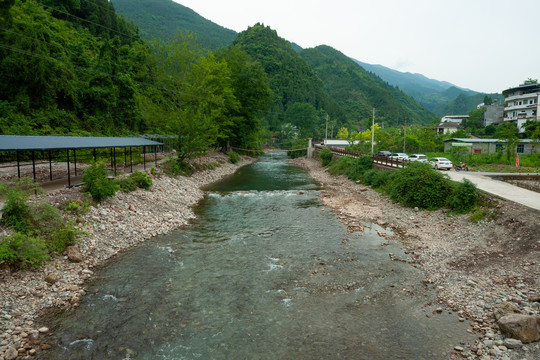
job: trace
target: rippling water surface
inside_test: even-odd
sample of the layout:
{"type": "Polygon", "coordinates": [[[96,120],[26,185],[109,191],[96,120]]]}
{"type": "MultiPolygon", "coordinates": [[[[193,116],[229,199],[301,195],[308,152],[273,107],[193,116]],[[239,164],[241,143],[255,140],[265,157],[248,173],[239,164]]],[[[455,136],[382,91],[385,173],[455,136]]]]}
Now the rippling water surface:
{"type": "Polygon", "coordinates": [[[198,210],[198,219],[191,227],[156,238],[131,251],[116,257],[113,263],[101,270],[80,307],[48,320],[59,344],[41,357],[45,359],[439,359],[465,336],[465,327],[452,315],[444,314],[427,317],[422,308],[433,296],[424,289],[420,272],[408,264],[389,260],[389,253],[406,259],[398,244],[381,245],[385,240],[377,235],[377,231],[388,231],[367,223],[365,232],[349,234],[332,213],[318,202],[318,187],[301,168],[288,164],[284,153],[263,156],[259,162],[239,170],[235,175],[213,186],[198,210]]]}

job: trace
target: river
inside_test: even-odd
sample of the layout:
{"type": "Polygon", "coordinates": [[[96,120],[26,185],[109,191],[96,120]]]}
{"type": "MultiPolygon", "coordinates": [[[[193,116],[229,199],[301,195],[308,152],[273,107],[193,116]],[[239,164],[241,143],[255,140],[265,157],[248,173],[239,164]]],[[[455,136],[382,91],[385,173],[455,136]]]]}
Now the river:
{"type": "Polygon", "coordinates": [[[39,356],[44,359],[439,359],[466,337],[466,325],[458,322],[457,316],[446,313],[433,314],[434,307],[425,305],[435,296],[422,285],[422,273],[408,263],[390,260],[389,254],[406,259],[398,243],[386,241],[376,231],[389,231],[372,224],[364,224],[365,231],[350,234],[333,213],[318,202],[319,188],[302,168],[288,164],[285,153],[266,154],[257,162],[241,169],[234,175],[212,186],[197,211],[198,219],[188,228],[157,237],[132,250],[115,257],[111,263],[99,270],[79,308],[51,316],[47,320],[57,342],[56,346],[39,356]]]}

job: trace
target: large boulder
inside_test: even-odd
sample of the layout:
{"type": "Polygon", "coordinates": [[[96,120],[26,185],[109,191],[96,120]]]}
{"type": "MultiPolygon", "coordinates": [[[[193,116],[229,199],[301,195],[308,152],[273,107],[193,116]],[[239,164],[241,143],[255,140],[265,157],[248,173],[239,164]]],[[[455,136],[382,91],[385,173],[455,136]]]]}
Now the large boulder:
{"type": "Polygon", "coordinates": [[[504,316],[515,313],[519,314],[522,313],[518,307],[513,303],[509,302],[502,302],[502,303],[494,305],[493,308],[493,313],[496,320],[498,320],[504,316]]]}
{"type": "Polygon", "coordinates": [[[498,321],[498,325],[505,336],[519,340],[524,343],[528,343],[540,340],[540,316],[517,314],[509,314],[502,317],[498,321]]]}
{"type": "Polygon", "coordinates": [[[67,256],[70,261],[76,263],[82,262],[84,260],[83,256],[78,247],[74,246],[69,246],[66,248],[67,254],[67,256]]]}

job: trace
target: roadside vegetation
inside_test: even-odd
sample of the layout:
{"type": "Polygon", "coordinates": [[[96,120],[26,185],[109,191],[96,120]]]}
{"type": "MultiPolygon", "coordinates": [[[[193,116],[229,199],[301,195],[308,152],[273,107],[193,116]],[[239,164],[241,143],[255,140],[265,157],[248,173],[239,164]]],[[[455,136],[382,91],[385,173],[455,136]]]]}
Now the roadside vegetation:
{"type": "Polygon", "coordinates": [[[442,173],[433,169],[429,164],[414,162],[405,168],[398,169],[394,171],[380,170],[373,168],[371,156],[366,155],[355,158],[344,156],[328,162],[328,156],[323,150],[319,153],[323,166],[330,164],[328,170],[332,175],[347,175],[350,180],[369,186],[387,195],[394,201],[410,207],[427,210],[435,210],[446,207],[455,213],[462,214],[471,212],[478,206],[479,193],[475,185],[466,179],[460,183],[455,183],[442,173]]]}

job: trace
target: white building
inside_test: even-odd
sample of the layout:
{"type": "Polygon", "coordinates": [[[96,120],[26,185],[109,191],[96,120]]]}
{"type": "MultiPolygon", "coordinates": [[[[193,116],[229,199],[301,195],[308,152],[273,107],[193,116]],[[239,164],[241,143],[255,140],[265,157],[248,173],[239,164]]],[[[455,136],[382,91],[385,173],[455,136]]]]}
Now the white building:
{"type": "Polygon", "coordinates": [[[450,122],[458,124],[461,124],[462,121],[469,118],[469,115],[447,115],[441,118],[441,124],[443,123],[450,122]]]}
{"type": "Polygon", "coordinates": [[[524,132],[523,125],[528,120],[532,120],[539,121],[540,119],[538,109],[539,111],[540,95],[540,84],[534,84],[526,83],[517,87],[508,89],[502,93],[505,98],[504,111],[504,121],[515,122],[520,132],[524,132]]]}

